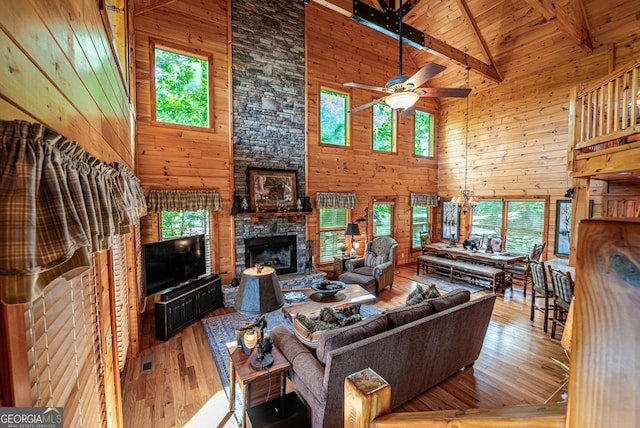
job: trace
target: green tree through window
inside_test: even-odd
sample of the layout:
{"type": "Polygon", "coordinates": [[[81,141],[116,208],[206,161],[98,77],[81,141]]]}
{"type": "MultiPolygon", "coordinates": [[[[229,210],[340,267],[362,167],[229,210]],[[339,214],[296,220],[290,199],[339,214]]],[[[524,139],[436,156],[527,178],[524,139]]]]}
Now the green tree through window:
{"type": "Polygon", "coordinates": [[[476,235],[483,235],[487,237],[495,237],[506,236],[506,251],[523,254],[529,254],[534,244],[539,244],[543,242],[545,210],[546,209],[544,200],[537,199],[529,200],[481,200],[473,210],[471,234],[476,235]],[[503,218],[503,211],[507,212],[503,218]]]}
{"type": "Polygon", "coordinates": [[[372,113],[373,117],[372,136],[372,146],[373,150],[390,152],[394,151],[393,124],[393,110],[385,104],[379,103],[373,104],[372,113]]]}
{"type": "Polygon", "coordinates": [[[420,111],[416,111],[414,119],[414,154],[418,156],[430,157],[433,156],[434,135],[433,130],[433,116],[429,113],[420,111]]]}
{"type": "Polygon", "coordinates": [[[348,146],[347,130],[348,128],[348,103],[349,99],[347,94],[334,91],[325,88],[321,88],[320,93],[320,142],[326,144],[332,144],[342,146],[348,146]]]}
{"type": "Polygon", "coordinates": [[[206,60],[157,48],[155,48],[155,70],[156,120],[160,122],[202,127],[209,127],[209,82],[208,61],[206,60]]]}
{"type": "Polygon", "coordinates": [[[411,231],[412,235],[412,248],[421,248],[422,245],[420,239],[420,232],[429,232],[428,218],[429,208],[425,206],[416,206],[412,208],[412,227],[411,231]]]}
{"type": "Polygon", "coordinates": [[[209,212],[206,210],[200,210],[196,211],[161,211],[161,239],[188,236],[203,234],[205,242],[206,264],[207,272],[211,272],[210,237],[210,229],[209,212]]]}
{"type": "Polygon", "coordinates": [[[373,237],[384,236],[392,236],[393,228],[393,204],[388,202],[377,202],[373,204],[373,237]]]}

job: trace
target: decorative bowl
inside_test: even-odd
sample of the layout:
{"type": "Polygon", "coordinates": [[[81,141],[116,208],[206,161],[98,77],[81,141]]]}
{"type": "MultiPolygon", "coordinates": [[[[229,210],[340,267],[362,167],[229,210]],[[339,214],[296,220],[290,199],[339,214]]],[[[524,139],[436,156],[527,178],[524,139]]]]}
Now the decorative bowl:
{"type": "Polygon", "coordinates": [[[332,296],[341,291],[346,287],[346,284],[340,281],[328,280],[322,280],[322,281],[314,283],[310,286],[313,290],[325,296],[332,296]]]}

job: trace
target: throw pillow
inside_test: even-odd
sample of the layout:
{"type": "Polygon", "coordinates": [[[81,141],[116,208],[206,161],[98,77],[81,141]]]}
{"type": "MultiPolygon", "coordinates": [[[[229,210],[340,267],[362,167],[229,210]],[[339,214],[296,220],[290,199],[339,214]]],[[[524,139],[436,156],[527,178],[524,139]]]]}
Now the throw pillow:
{"type": "Polygon", "coordinates": [[[373,266],[377,266],[382,264],[388,261],[388,258],[386,254],[383,254],[376,256],[374,263],[376,264],[373,266]]]}
{"type": "Polygon", "coordinates": [[[440,292],[437,289],[435,284],[429,284],[426,293],[426,298],[430,298],[429,299],[438,297],[440,296],[440,292]]]}
{"type": "Polygon", "coordinates": [[[367,251],[364,258],[365,266],[370,267],[375,267],[376,265],[376,254],[372,252],[368,251],[367,251]]]}
{"type": "Polygon", "coordinates": [[[421,285],[417,283],[413,291],[408,294],[406,301],[406,305],[409,306],[417,304],[425,300],[426,299],[426,295],[421,285]]]}
{"type": "Polygon", "coordinates": [[[316,353],[318,360],[326,365],[326,360],[330,351],[367,338],[387,330],[387,319],[385,314],[378,314],[369,317],[362,321],[352,325],[332,330],[323,331],[320,335],[318,342],[318,347],[316,353]]]}

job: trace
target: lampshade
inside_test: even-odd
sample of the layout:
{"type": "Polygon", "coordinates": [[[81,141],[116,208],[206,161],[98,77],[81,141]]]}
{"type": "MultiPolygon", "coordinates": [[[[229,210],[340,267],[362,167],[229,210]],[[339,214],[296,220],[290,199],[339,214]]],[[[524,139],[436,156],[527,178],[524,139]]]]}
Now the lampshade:
{"type": "Polygon", "coordinates": [[[271,312],[283,306],[284,300],[278,279],[274,269],[270,267],[264,267],[260,269],[253,267],[243,271],[241,280],[234,304],[234,308],[239,312],[256,315],[271,312]]]}
{"type": "Polygon", "coordinates": [[[359,236],[360,234],[359,228],[357,223],[348,223],[344,233],[345,236],[359,236]]]}
{"type": "Polygon", "coordinates": [[[385,103],[393,109],[406,109],[412,107],[417,101],[420,97],[417,93],[411,92],[398,92],[390,95],[385,98],[385,103]]]}

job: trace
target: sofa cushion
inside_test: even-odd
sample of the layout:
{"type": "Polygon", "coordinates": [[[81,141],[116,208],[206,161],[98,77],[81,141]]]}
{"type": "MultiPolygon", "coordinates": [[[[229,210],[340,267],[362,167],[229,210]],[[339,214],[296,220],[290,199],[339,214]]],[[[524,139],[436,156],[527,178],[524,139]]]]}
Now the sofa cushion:
{"type": "Polygon", "coordinates": [[[363,267],[361,267],[354,269],[354,272],[359,274],[371,277],[373,277],[373,272],[374,268],[373,267],[369,267],[365,266],[363,267]]]}
{"type": "Polygon", "coordinates": [[[432,305],[434,313],[440,312],[452,307],[470,301],[470,291],[462,289],[457,289],[442,296],[432,299],[426,300],[432,305]]]}
{"type": "Polygon", "coordinates": [[[410,306],[402,306],[391,309],[386,312],[388,323],[388,328],[391,329],[430,315],[434,312],[430,302],[426,301],[424,302],[410,306]]]}
{"type": "Polygon", "coordinates": [[[368,317],[364,320],[353,325],[332,330],[323,331],[320,335],[316,352],[317,357],[319,361],[325,364],[329,352],[354,342],[370,337],[387,330],[387,317],[383,314],[379,314],[368,317]]]}

